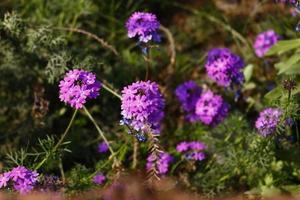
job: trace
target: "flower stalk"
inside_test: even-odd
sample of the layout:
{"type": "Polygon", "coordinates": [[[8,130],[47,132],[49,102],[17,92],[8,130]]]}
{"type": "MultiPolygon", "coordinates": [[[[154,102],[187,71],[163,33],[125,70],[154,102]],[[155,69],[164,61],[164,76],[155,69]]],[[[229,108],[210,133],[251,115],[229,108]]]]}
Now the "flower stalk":
{"type": "Polygon", "coordinates": [[[50,152],[46,154],[45,158],[35,167],[35,170],[37,170],[42,166],[43,166],[45,162],[49,159],[52,154],[53,156],[53,152],[54,154],[58,148],[62,143],[64,140],[64,139],[68,133],[73,123],[78,111],[76,108],[75,110],[68,125],[66,129],[62,135],[60,139],[50,152]]]}

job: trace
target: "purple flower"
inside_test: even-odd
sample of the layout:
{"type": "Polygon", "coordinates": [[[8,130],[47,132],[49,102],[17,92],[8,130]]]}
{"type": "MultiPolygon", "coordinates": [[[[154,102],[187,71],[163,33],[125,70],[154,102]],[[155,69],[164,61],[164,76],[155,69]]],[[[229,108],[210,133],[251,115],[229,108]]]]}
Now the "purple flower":
{"type": "Polygon", "coordinates": [[[215,95],[212,91],[208,90],[204,92],[203,92],[196,105],[196,113],[204,124],[209,125],[215,126],[216,125],[223,121],[223,120],[227,115],[229,110],[229,106],[223,99],[220,95],[215,95]]]}
{"type": "Polygon", "coordinates": [[[68,104],[72,107],[78,109],[82,108],[88,99],[94,99],[99,95],[99,91],[101,86],[100,82],[96,80],[96,76],[93,73],[82,70],[76,69],[72,70],[70,70],[65,76],[63,80],[61,80],[59,86],[60,90],[60,94],[59,96],[60,100],[68,104]]]}
{"type": "Polygon", "coordinates": [[[208,53],[207,61],[205,65],[206,70],[209,77],[211,79],[216,82],[219,86],[222,86],[227,87],[233,84],[237,84],[238,85],[242,84],[244,80],[244,76],[241,70],[244,66],[244,62],[243,61],[239,56],[232,53],[229,49],[225,48],[217,48],[210,50],[208,53]]]}
{"type": "Polygon", "coordinates": [[[102,185],[106,179],[106,177],[101,173],[98,174],[93,177],[93,182],[98,185],[102,185]]]}
{"type": "Polygon", "coordinates": [[[151,40],[155,42],[160,42],[160,35],[158,34],[158,30],[160,26],[160,24],[154,14],[143,12],[136,12],[131,15],[126,24],[126,27],[128,31],[128,37],[131,38],[138,37],[139,41],[142,42],[146,43],[150,41],[151,40]]]}
{"type": "Polygon", "coordinates": [[[0,188],[6,187],[8,182],[9,182],[10,178],[10,173],[8,172],[4,172],[6,173],[0,174],[0,188]]]}
{"type": "Polygon", "coordinates": [[[20,180],[22,181],[17,181],[14,185],[14,189],[20,192],[20,194],[26,194],[28,193],[33,189],[33,185],[31,184],[32,183],[26,180],[20,180]]]}
{"type": "Polygon", "coordinates": [[[179,143],[176,148],[177,152],[184,154],[184,155],[186,158],[198,161],[205,159],[205,155],[203,152],[206,148],[205,144],[201,142],[197,141],[193,141],[189,142],[184,141],[179,143]]]}
{"type": "Polygon", "coordinates": [[[153,169],[156,169],[159,174],[162,175],[166,174],[168,172],[169,166],[173,159],[173,158],[170,154],[163,152],[158,155],[158,157],[157,159],[154,153],[153,153],[148,156],[147,161],[146,167],[147,171],[149,171],[153,169]]]}
{"type": "Polygon", "coordinates": [[[164,116],[164,111],[165,102],[159,90],[158,85],[154,82],[146,81],[138,81],[124,88],[122,92],[122,103],[121,107],[122,111],[121,113],[123,117],[123,122],[131,127],[138,132],[142,132],[147,133],[150,131],[154,134],[160,134],[160,123],[164,116]]]}
{"type": "Polygon", "coordinates": [[[14,181],[18,181],[18,179],[24,179],[28,171],[24,166],[20,166],[13,168],[10,173],[10,178],[14,181]]]}
{"type": "Polygon", "coordinates": [[[176,88],[175,93],[181,104],[182,109],[187,113],[186,115],[186,119],[190,122],[194,122],[199,120],[199,118],[196,114],[195,111],[195,107],[198,100],[200,96],[202,91],[200,87],[193,81],[188,81],[180,85],[176,88]]]}
{"type": "Polygon", "coordinates": [[[176,151],[181,153],[182,152],[187,151],[189,149],[190,145],[190,144],[186,142],[183,142],[179,143],[176,147],[176,151]]]}
{"type": "Polygon", "coordinates": [[[105,143],[107,142],[101,142],[98,146],[98,152],[100,153],[104,153],[108,151],[108,149],[109,149],[107,144],[105,143]]]}
{"type": "Polygon", "coordinates": [[[293,120],[290,116],[289,118],[286,118],[285,121],[285,125],[289,127],[292,127],[295,123],[294,118],[293,120]]]}
{"type": "Polygon", "coordinates": [[[6,187],[9,181],[12,181],[13,183],[14,189],[18,191],[22,194],[25,194],[31,191],[35,185],[37,183],[39,174],[35,171],[28,170],[28,169],[22,166],[19,166],[14,168],[9,172],[7,172],[0,175],[0,188],[5,187],[6,187]]]}
{"type": "Polygon", "coordinates": [[[300,0],[275,0],[275,3],[283,3],[295,5],[300,2],[298,1],[300,0]]]}
{"type": "Polygon", "coordinates": [[[192,141],[194,142],[190,142],[189,145],[190,149],[197,151],[201,151],[205,149],[206,148],[205,144],[201,143],[203,142],[196,141],[192,141]]]}
{"type": "Polygon", "coordinates": [[[260,112],[258,119],[256,121],[255,125],[261,135],[265,137],[275,132],[278,124],[280,122],[280,118],[282,114],[282,112],[280,109],[276,108],[267,108],[260,112]]]}
{"type": "Polygon", "coordinates": [[[205,159],[205,154],[202,152],[196,152],[192,154],[192,159],[197,160],[195,161],[200,161],[205,159]]]}
{"type": "Polygon", "coordinates": [[[271,47],[277,43],[280,38],[281,37],[277,34],[276,34],[274,30],[270,30],[263,32],[257,35],[254,45],[255,52],[258,57],[263,57],[271,47]]]}

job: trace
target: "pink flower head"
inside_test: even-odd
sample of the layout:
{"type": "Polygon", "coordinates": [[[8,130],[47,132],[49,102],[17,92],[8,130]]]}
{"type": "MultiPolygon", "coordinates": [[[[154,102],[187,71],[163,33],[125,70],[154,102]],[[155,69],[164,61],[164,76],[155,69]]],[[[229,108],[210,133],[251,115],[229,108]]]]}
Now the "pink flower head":
{"type": "Polygon", "coordinates": [[[254,45],[255,52],[258,57],[263,57],[271,47],[277,43],[280,38],[280,36],[273,30],[270,30],[263,32],[257,35],[254,45]]]}
{"type": "Polygon", "coordinates": [[[88,99],[94,99],[99,95],[99,91],[101,86],[100,82],[96,80],[96,76],[93,73],[82,70],[76,69],[72,70],[70,70],[65,76],[63,80],[61,80],[59,86],[60,90],[60,94],[59,96],[60,100],[68,104],[72,107],[73,107],[77,109],[81,109],[88,99]]]}
{"type": "Polygon", "coordinates": [[[278,124],[280,122],[280,118],[282,114],[282,112],[280,109],[276,108],[267,108],[260,112],[259,116],[256,121],[255,125],[261,135],[265,137],[275,132],[278,124]]]}
{"type": "Polygon", "coordinates": [[[199,117],[202,122],[207,125],[216,125],[223,121],[223,119],[227,116],[229,108],[229,106],[223,99],[220,95],[215,95],[212,91],[208,90],[204,92],[203,92],[196,105],[196,113],[199,117]]]}
{"type": "Polygon", "coordinates": [[[160,123],[164,116],[164,110],[165,102],[161,94],[158,86],[155,82],[147,81],[138,81],[124,88],[122,92],[122,96],[121,113],[123,117],[123,122],[127,125],[131,127],[136,131],[141,132],[145,132],[150,131],[154,134],[160,134],[160,123]]]}
{"type": "Polygon", "coordinates": [[[225,48],[214,48],[208,52],[207,61],[205,65],[206,70],[209,78],[214,81],[220,86],[228,87],[234,84],[239,85],[241,85],[244,81],[244,76],[241,70],[244,68],[244,62],[241,57],[232,53],[229,49],[225,48]]]}
{"type": "Polygon", "coordinates": [[[100,173],[98,174],[93,177],[93,182],[98,185],[101,185],[105,182],[106,178],[102,173],[100,173]]]}
{"type": "Polygon", "coordinates": [[[160,42],[160,36],[158,33],[158,31],[160,24],[154,14],[145,12],[136,12],[131,15],[126,24],[126,27],[128,31],[128,37],[131,38],[138,37],[139,41],[142,42],[146,43],[152,40],[152,41],[156,42],[160,42]]]}

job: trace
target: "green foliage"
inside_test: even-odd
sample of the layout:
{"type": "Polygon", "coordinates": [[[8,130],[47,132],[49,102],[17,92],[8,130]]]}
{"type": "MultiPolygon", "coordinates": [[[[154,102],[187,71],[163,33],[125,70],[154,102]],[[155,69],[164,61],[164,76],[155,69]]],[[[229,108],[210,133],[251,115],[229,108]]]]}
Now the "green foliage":
{"type": "Polygon", "coordinates": [[[92,186],[92,181],[90,177],[90,172],[85,166],[78,164],[70,171],[70,173],[68,176],[68,190],[73,191],[84,190],[92,186]]]}

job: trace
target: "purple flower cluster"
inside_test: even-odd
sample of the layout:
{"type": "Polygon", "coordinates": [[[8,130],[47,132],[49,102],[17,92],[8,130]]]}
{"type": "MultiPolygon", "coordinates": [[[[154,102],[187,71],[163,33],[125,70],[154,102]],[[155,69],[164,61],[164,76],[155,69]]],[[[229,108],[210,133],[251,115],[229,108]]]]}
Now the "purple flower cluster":
{"type": "Polygon", "coordinates": [[[203,151],[204,149],[205,151],[206,147],[202,142],[196,141],[189,142],[183,141],[178,144],[176,148],[177,152],[181,153],[185,153],[184,154],[186,158],[198,161],[205,159],[205,155],[203,151]]]}
{"type": "Polygon", "coordinates": [[[280,121],[280,118],[282,114],[282,112],[280,109],[276,108],[267,108],[262,111],[261,111],[257,120],[256,121],[255,125],[261,135],[265,137],[275,132],[277,126],[280,121]]]}
{"type": "Polygon", "coordinates": [[[99,91],[101,86],[100,82],[96,80],[96,76],[93,73],[82,70],[76,69],[72,70],[70,70],[65,76],[63,80],[61,80],[59,86],[60,90],[60,94],[59,96],[60,100],[68,104],[77,109],[81,109],[88,99],[92,99],[96,98],[99,94],[99,91]]]}
{"type": "Polygon", "coordinates": [[[99,173],[93,177],[93,182],[98,185],[101,185],[105,182],[106,178],[102,173],[99,173]]]}
{"type": "Polygon", "coordinates": [[[131,15],[126,24],[126,27],[128,31],[128,37],[131,38],[138,37],[139,41],[142,42],[146,43],[152,40],[152,41],[156,42],[160,42],[160,35],[158,34],[158,30],[160,26],[160,24],[157,19],[155,15],[150,13],[144,12],[136,12],[131,15]]]}
{"type": "Polygon", "coordinates": [[[199,118],[204,124],[213,126],[218,124],[223,121],[223,120],[227,115],[229,110],[229,106],[223,99],[220,95],[218,95],[214,94],[211,90],[206,90],[208,91],[203,91],[201,96],[197,102],[196,105],[196,113],[199,117],[199,118]]]}
{"type": "Polygon", "coordinates": [[[163,152],[158,155],[158,157],[157,159],[154,153],[153,155],[153,153],[148,156],[146,166],[147,171],[149,171],[154,168],[156,169],[159,174],[159,175],[163,175],[167,173],[169,169],[169,166],[173,159],[173,158],[170,154],[163,152]]]}
{"type": "Polygon", "coordinates": [[[275,3],[283,3],[295,5],[299,4],[300,2],[299,0],[275,0],[275,3]]]}
{"type": "Polygon", "coordinates": [[[35,171],[28,170],[28,169],[22,166],[20,166],[13,168],[11,171],[7,172],[4,173],[0,175],[0,188],[2,188],[8,186],[9,182],[12,181],[14,189],[18,191],[22,194],[25,194],[31,191],[35,185],[37,183],[39,174],[35,171]]]}
{"type": "Polygon", "coordinates": [[[198,100],[201,94],[202,90],[194,81],[188,81],[180,85],[176,88],[175,93],[181,104],[182,109],[187,113],[186,115],[186,119],[190,122],[195,122],[199,120],[199,118],[195,112],[195,107],[198,100]]]}
{"type": "Polygon", "coordinates": [[[280,38],[280,36],[273,30],[268,30],[266,31],[261,33],[257,35],[254,45],[256,55],[259,57],[263,57],[271,47],[277,43],[280,38]]]}
{"type": "Polygon", "coordinates": [[[123,122],[131,127],[135,130],[139,132],[140,131],[147,134],[150,130],[153,134],[160,134],[160,123],[164,116],[164,111],[165,102],[161,94],[158,86],[155,82],[145,81],[138,81],[124,88],[122,92],[122,100],[121,109],[122,109],[121,113],[123,117],[123,122]]]}
{"type": "Polygon", "coordinates": [[[237,84],[238,85],[242,84],[244,80],[244,76],[241,70],[244,66],[244,62],[243,61],[239,56],[232,53],[229,49],[225,48],[217,48],[210,50],[208,53],[207,61],[205,65],[206,70],[209,77],[211,79],[216,82],[219,86],[222,86],[227,87],[233,84],[237,84]]]}
{"type": "Polygon", "coordinates": [[[107,144],[105,143],[107,142],[101,142],[98,146],[98,152],[100,153],[104,153],[108,151],[109,149],[107,144]]]}

